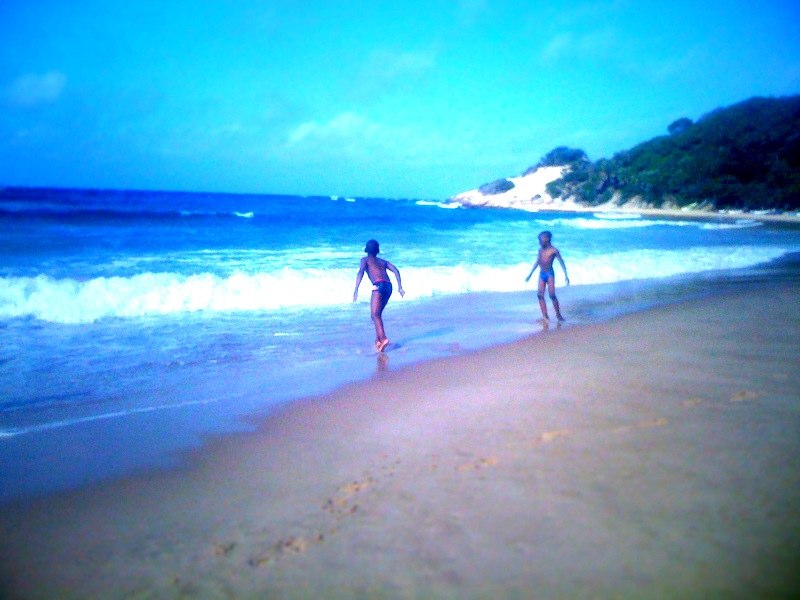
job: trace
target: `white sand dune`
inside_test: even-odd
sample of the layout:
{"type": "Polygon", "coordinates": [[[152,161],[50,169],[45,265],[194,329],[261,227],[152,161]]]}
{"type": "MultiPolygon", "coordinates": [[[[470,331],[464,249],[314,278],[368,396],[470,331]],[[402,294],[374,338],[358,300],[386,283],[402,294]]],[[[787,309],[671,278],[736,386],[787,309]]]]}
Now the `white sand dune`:
{"type": "Polygon", "coordinates": [[[514,188],[498,194],[484,194],[478,189],[469,190],[455,196],[451,199],[466,206],[476,206],[514,208],[533,211],[543,208],[559,208],[563,206],[574,207],[575,203],[571,201],[554,200],[547,192],[546,188],[547,184],[562,177],[567,167],[558,166],[556,167],[541,167],[529,174],[524,176],[506,178],[514,184],[514,188]]]}

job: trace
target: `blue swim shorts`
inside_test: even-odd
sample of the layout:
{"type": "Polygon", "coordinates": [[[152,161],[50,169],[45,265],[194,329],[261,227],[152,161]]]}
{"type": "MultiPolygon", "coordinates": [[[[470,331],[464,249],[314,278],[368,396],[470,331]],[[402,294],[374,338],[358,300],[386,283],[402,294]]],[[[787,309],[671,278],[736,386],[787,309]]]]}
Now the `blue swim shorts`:
{"type": "Polygon", "coordinates": [[[555,276],[554,270],[550,269],[552,270],[544,271],[540,271],[540,278],[542,281],[546,283],[551,277],[554,278],[555,276]]]}
{"type": "Polygon", "coordinates": [[[392,294],[393,290],[392,284],[388,281],[379,281],[374,283],[373,287],[373,291],[380,292],[381,296],[388,300],[392,294]]]}

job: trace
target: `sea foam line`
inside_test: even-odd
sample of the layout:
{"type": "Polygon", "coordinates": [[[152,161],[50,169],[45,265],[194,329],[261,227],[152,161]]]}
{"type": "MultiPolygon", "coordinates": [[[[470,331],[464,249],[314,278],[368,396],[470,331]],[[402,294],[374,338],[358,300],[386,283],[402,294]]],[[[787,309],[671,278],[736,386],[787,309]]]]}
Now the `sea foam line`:
{"type": "Polygon", "coordinates": [[[212,399],[206,400],[196,400],[177,403],[146,407],[135,408],[68,419],[58,420],[31,426],[7,429],[0,429],[0,439],[7,438],[61,428],[89,422],[125,417],[133,415],[153,412],[165,410],[169,410],[199,405],[206,405],[216,401],[212,399]]]}
{"type": "Polygon", "coordinates": [[[538,225],[554,228],[568,228],[584,230],[597,230],[634,229],[647,228],[657,226],[682,227],[693,227],[705,230],[714,230],[737,229],[763,226],[763,222],[755,220],[740,219],[735,222],[710,222],[694,220],[645,219],[638,215],[607,216],[601,217],[599,212],[596,218],[586,218],[582,217],[570,218],[538,219],[538,225]]]}

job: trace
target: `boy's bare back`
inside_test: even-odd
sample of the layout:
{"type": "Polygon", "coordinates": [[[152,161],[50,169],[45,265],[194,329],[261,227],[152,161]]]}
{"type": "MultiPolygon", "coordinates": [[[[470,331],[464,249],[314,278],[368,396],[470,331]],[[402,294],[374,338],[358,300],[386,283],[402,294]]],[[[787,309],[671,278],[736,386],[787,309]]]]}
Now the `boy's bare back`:
{"type": "Polygon", "coordinates": [[[389,281],[387,270],[387,261],[383,259],[373,256],[366,256],[361,259],[361,269],[366,270],[369,279],[373,284],[380,281],[389,281]]]}

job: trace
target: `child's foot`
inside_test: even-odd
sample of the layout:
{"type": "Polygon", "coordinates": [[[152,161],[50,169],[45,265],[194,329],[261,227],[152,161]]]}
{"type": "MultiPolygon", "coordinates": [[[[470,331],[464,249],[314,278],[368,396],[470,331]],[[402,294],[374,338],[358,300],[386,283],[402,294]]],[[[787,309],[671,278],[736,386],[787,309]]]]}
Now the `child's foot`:
{"type": "Polygon", "coordinates": [[[376,343],[376,349],[378,353],[383,352],[384,348],[389,344],[389,342],[388,338],[387,338],[376,343]]]}
{"type": "Polygon", "coordinates": [[[565,321],[565,318],[561,315],[559,314],[557,317],[558,321],[561,322],[565,321]]]}

